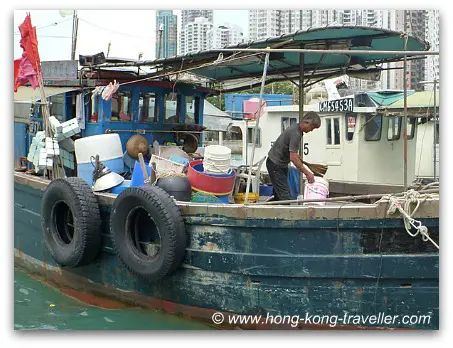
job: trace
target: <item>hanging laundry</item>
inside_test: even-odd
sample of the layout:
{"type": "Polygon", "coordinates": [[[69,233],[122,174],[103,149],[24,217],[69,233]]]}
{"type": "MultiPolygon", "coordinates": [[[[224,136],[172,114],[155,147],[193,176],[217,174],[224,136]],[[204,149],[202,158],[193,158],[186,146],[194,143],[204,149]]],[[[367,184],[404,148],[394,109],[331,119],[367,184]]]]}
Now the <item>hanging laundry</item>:
{"type": "Polygon", "coordinates": [[[101,96],[103,100],[109,100],[111,99],[113,94],[117,91],[119,87],[119,84],[115,79],[113,84],[110,82],[104,89],[101,96]]]}

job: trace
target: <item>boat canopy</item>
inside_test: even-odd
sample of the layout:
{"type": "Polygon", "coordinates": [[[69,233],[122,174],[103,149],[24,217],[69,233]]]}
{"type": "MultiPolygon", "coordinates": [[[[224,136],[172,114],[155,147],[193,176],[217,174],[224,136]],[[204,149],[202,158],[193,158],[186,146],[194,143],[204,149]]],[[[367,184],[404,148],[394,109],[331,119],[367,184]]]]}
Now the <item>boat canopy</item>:
{"type": "MultiPolygon", "coordinates": [[[[434,91],[423,91],[419,92],[415,92],[407,96],[407,112],[408,116],[415,117],[426,117],[434,115],[434,99],[436,99],[436,106],[437,110],[436,113],[438,116],[439,108],[439,91],[436,92],[436,98],[434,98],[434,91]]],[[[384,114],[389,116],[400,115],[404,112],[404,100],[403,95],[400,99],[389,105],[383,105],[378,108],[378,111],[384,114]]]]}
{"type": "MultiPolygon", "coordinates": [[[[404,98],[404,91],[380,91],[376,92],[367,92],[366,94],[375,102],[379,105],[383,106],[392,104],[401,99],[404,98]]],[[[416,92],[412,90],[411,91],[407,91],[407,96],[409,96],[416,92]]]]}
{"type": "Polygon", "coordinates": [[[310,29],[263,40],[227,46],[223,49],[215,49],[149,61],[141,61],[139,65],[156,66],[156,75],[173,74],[186,72],[206,78],[213,86],[226,91],[233,91],[253,87],[261,83],[264,61],[264,53],[249,50],[270,48],[279,50],[270,53],[270,61],[267,73],[266,83],[296,79],[300,74],[300,64],[301,52],[293,49],[302,49],[311,50],[304,53],[304,86],[318,82],[323,79],[346,74],[355,77],[378,79],[382,68],[379,64],[404,60],[403,50],[413,52],[406,55],[409,59],[424,58],[423,51],[427,51],[430,47],[428,43],[412,36],[407,36],[407,43],[405,48],[405,39],[401,32],[378,28],[359,26],[329,26],[329,27],[310,29]],[[348,52],[328,54],[324,51],[317,53],[312,50],[347,50],[348,52]],[[385,53],[376,51],[395,51],[395,53],[385,53]]]}

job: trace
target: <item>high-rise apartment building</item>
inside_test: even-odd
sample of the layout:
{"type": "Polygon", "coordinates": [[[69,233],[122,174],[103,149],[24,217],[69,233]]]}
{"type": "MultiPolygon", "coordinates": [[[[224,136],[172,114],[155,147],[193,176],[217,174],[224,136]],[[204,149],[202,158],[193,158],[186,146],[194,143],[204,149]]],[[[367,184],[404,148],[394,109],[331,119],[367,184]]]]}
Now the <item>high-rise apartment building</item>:
{"type": "MultiPolygon", "coordinates": [[[[439,19],[439,10],[428,10],[426,18],[426,39],[430,44],[430,50],[439,52],[440,43],[439,40],[439,28],[440,24],[439,19]]],[[[427,59],[425,61],[425,81],[432,81],[435,79],[439,79],[439,56],[437,55],[427,56],[427,59]]],[[[433,90],[433,84],[425,84],[425,90],[433,90]]]]}
{"type": "Polygon", "coordinates": [[[223,25],[215,26],[207,32],[208,44],[210,49],[225,47],[223,46],[238,44],[244,42],[244,37],[242,28],[236,25],[231,25],[228,23],[224,23],[223,25]]]}
{"type": "Polygon", "coordinates": [[[181,15],[181,28],[178,53],[182,55],[207,49],[209,48],[209,44],[207,36],[207,32],[213,28],[213,10],[182,10],[181,15]]]}
{"type": "Polygon", "coordinates": [[[156,10],[156,58],[164,58],[177,55],[177,16],[173,14],[173,11],[169,10],[156,10]]]}
{"type": "Polygon", "coordinates": [[[311,27],[321,27],[329,25],[339,25],[343,24],[343,15],[342,11],[336,10],[249,10],[249,39],[253,41],[295,32],[299,30],[305,30],[311,27]]]}
{"type": "Polygon", "coordinates": [[[210,45],[208,36],[208,32],[213,29],[213,23],[206,18],[202,17],[198,17],[192,22],[187,23],[184,28],[181,32],[181,42],[184,43],[181,48],[181,53],[182,55],[210,49],[210,45]]]}
{"type": "Polygon", "coordinates": [[[195,18],[202,17],[206,18],[209,22],[213,23],[213,10],[182,10],[181,15],[181,24],[182,28],[184,28],[186,24],[190,23],[195,21],[195,18]]]}

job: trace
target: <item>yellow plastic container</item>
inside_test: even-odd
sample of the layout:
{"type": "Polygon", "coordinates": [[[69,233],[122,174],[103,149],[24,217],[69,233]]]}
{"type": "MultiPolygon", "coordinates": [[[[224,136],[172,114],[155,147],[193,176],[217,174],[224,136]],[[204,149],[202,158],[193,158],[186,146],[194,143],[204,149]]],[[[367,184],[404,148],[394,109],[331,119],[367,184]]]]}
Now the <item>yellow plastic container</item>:
{"type": "MultiPolygon", "coordinates": [[[[236,204],[243,204],[245,200],[245,193],[238,193],[234,195],[234,200],[236,204]]],[[[254,203],[258,201],[259,197],[259,193],[253,192],[249,192],[248,197],[248,202],[250,203],[254,203]]]]}

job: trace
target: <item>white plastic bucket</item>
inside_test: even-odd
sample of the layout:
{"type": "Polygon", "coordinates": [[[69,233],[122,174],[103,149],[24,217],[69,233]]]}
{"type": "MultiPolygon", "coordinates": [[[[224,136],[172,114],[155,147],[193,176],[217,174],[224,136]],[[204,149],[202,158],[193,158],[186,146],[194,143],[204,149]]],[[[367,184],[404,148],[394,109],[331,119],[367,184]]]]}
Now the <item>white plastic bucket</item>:
{"type": "Polygon", "coordinates": [[[222,174],[228,173],[231,169],[231,149],[227,147],[219,145],[210,145],[205,148],[203,164],[204,172],[208,173],[217,174],[222,174]]]}
{"type": "MultiPolygon", "coordinates": [[[[317,199],[328,198],[329,194],[329,185],[328,181],[320,177],[315,176],[315,181],[312,185],[307,182],[305,184],[304,195],[304,199],[317,199]]],[[[325,202],[310,202],[306,204],[314,204],[325,205],[325,202]]]]}

